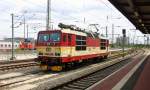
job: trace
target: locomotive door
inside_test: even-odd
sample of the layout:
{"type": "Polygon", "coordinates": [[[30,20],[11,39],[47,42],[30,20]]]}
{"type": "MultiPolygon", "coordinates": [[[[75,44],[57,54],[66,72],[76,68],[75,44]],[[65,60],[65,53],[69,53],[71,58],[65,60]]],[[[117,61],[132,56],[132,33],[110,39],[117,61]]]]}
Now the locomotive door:
{"type": "Polygon", "coordinates": [[[68,34],[68,46],[71,46],[71,43],[72,39],[70,34],[68,34]]]}
{"type": "Polygon", "coordinates": [[[69,52],[69,56],[72,56],[72,35],[70,34],[68,34],[68,46],[70,47],[69,52]]]}

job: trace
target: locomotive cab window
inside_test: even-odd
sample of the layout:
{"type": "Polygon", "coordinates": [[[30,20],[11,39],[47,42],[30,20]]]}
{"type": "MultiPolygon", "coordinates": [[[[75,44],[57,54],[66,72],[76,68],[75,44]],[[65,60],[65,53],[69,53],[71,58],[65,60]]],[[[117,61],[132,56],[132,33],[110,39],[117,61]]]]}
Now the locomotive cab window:
{"type": "Polygon", "coordinates": [[[51,33],[49,34],[39,34],[39,36],[38,41],[41,42],[48,42],[48,41],[52,42],[56,42],[60,41],[60,33],[51,33]]]}
{"type": "Polygon", "coordinates": [[[48,41],[49,39],[49,34],[39,34],[39,41],[44,42],[48,41]]]}

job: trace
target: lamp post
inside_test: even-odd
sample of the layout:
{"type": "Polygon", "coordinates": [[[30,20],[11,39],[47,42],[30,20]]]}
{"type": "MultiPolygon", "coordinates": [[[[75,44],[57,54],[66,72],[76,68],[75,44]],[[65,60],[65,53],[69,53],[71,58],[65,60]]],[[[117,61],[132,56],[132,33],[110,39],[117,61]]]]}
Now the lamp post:
{"type": "Polygon", "coordinates": [[[147,48],[149,44],[149,36],[147,36],[147,48]]]}
{"type": "Polygon", "coordinates": [[[109,34],[108,33],[108,27],[106,26],[107,27],[103,27],[99,28],[102,29],[106,30],[105,36],[107,39],[108,35],[111,35],[109,34]]]}
{"type": "Polygon", "coordinates": [[[26,24],[25,15],[23,19],[24,31],[24,41],[25,39],[25,34],[26,24]]]}
{"type": "Polygon", "coordinates": [[[15,16],[12,12],[11,16],[12,22],[11,29],[12,27],[12,43],[11,56],[10,60],[14,60],[15,59],[14,52],[14,28],[17,28],[21,25],[21,23],[17,26],[15,27],[14,24],[14,17],[18,17],[19,16],[15,16]]]}
{"type": "Polygon", "coordinates": [[[11,56],[10,60],[14,60],[15,59],[14,54],[14,14],[13,13],[11,14],[12,20],[12,28],[11,26],[12,30],[12,45],[11,56]]]}
{"type": "Polygon", "coordinates": [[[46,26],[46,30],[52,29],[51,28],[51,0],[47,0],[47,15],[46,26]]]}

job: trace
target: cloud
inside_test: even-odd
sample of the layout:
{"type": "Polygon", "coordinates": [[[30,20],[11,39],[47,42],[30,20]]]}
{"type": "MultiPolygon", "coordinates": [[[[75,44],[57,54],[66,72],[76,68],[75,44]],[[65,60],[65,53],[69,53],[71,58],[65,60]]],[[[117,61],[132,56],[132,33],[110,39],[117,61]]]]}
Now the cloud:
{"type": "MultiPolygon", "coordinates": [[[[117,10],[107,1],[109,0],[51,0],[52,9],[51,14],[52,23],[55,28],[59,28],[57,26],[60,22],[68,24],[74,24],[78,26],[84,26],[83,20],[85,17],[86,21],[86,24],[97,23],[99,23],[102,28],[108,24],[109,33],[111,33],[111,24],[114,23],[115,25],[119,25],[120,23],[128,26],[133,29],[133,25],[117,10]],[[106,21],[106,16],[114,17],[114,18],[119,16],[120,17],[121,15],[122,19],[120,21],[118,20],[111,20],[111,18],[109,22],[106,21]],[[74,22],[77,21],[79,22],[74,22]]],[[[1,10],[0,18],[0,22],[1,28],[0,32],[9,37],[11,36],[11,27],[10,29],[11,22],[11,18],[10,14],[13,13],[20,16],[20,15],[24,14],[24,11],[27,11],[26,15],[25,13],[26,21],[29,25],[31,32],[34,31],[33,27],[35,26],[39,28],[36,28],[37,32],[40,30],[44,30],[45,29],[46,21],[46,10],[47,0],[0,0],[0,12],[1,10]],[[41,23],[40,27],[30,23],[33,23],[38,24],[36,23],[41,23]]],[[[18,36],[23,37],[23,26],[18,27],[20,28],[15,28],[18,32],[15,33],[15,36],[18,36]]],[[[15,22],[17,19],[18,18],[15,18],[15,22]]],[[[5,37],[2,35],[1,35],[1,37],[5,37]]]]}

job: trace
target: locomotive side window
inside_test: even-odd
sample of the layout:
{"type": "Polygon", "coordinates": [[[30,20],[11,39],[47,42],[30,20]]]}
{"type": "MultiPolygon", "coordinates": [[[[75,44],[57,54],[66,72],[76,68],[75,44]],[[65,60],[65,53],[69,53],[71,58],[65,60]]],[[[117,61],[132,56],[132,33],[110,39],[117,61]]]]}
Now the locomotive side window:
{"type": "Polygon", "coordinates": [[[100,42],[100,48],[101,50],[105,50],[106,48],[106,43],[107,43],[105,39],[101,39],[100,42]]]}
{"type": "Polygon", "coordinates": [[[66,35],[63,35],[63,42],[66,42],[66,35]]]}
{"type": "Polygon", "coordinates": [[[81,50],[86,50],[86,37],[84,36],[78,36],[77,34],[76,39],[76,50],[80,51],[81,50]]]}
{"type": "Polygon", "coordinates": [[[71,35],[68,35],[68,42],[71,42],[71,35]]]}

